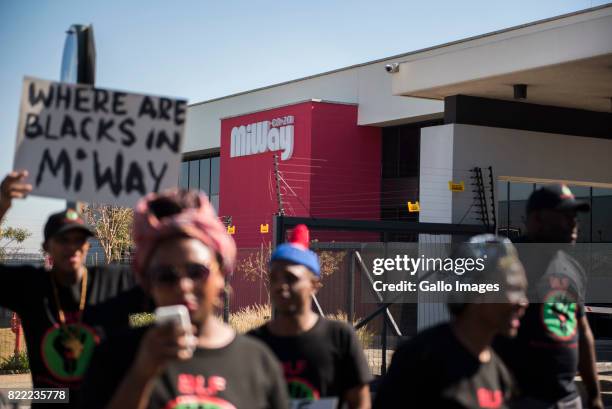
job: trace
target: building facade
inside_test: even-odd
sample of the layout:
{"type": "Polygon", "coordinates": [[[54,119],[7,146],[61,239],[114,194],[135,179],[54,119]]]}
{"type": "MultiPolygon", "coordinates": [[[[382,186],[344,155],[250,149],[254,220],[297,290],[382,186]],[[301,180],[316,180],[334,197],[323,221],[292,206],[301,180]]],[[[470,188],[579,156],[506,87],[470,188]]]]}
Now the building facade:
{"type": "MultiPolygon", "coordinates": [[[[189,106],[181,186],[204,190],[229,225],[243,254],[265,256],[271,237],[273,215],[282,209],[285,214],[321,218],[345,218],[467,224],[482,223],[475,211],[471,183],[475,168],[481,168],[494,223],[498,233],[513,237],[525,231],[525,200],[539,183],[567,182],[579,197],[591,202],[592,213],[581,216],[580,242],[612,242],[612,17],[612,6],[607,5],[517,27],[199,103],[189,106]],[[464,190],[452,188],[449,182],[464,186],[464,190]]],[[[236,279],[234,290],[238,307],[261,300],[261,282],[236,279]]],[[[418,312],[418,327],[429,325],[444,316],[440,306],[421,305],[418,312]]],[[[368,241],[373,237],[338,234],[316,237],[322,241],[368,241]]]]}

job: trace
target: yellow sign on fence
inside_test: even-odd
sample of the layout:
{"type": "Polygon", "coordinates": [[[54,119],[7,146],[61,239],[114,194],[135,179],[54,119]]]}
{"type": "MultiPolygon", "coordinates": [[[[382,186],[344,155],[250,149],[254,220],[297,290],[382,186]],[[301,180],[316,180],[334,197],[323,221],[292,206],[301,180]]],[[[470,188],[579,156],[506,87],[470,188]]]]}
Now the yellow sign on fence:
{"type": "Polygon", "coordinates": [[[465,186],[464,181],[462,181],[458,183],[454,183],[453,181],[449,181],[448,183],[449,189],[450,190],[453,192],[462,192],[465,190],[465,186]]]}
{"type": "Polygon", "coordinates": [[[264,234],[269,232],[269,224],[260,224],[260,233],[264,234]]]}

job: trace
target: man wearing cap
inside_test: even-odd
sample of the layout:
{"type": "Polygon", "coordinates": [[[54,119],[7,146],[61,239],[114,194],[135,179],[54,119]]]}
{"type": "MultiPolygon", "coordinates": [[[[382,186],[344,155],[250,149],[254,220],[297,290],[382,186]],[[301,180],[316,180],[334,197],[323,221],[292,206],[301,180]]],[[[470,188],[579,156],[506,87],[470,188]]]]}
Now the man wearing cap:
{"type": "Polygon", "coordinates": [[[305,225],[299,225],[294,229],[290,242],[279,245],[271,256],[270,271],[270,294],[275,313],[274,318],[263,326],[248,333],[266,343],[282,363],[289,394],[292,399],[318,400],[328,398],[328,402],[332,402],[335,397],[341,403],[346,403],[349,408],[370,408],[371,404],[368,384],[372,378],[362,349],[352,328],[347,324],[325,319],[312,311],[312,299],[320,286],[320,268],[317,255],[308,249],[309,233],[305,225]]]}
{"type": "MultiPolygon", "coordinates": [[[[75,210],[67,209],[50,216],[44,228],[43,248],[53,261],[51,270],[29,265],[0,265],[0,306],[14,311],[20,316],[24,329],[33,384],[34,388],[70,388],[70,404],[62,404],[62,408],[74,407],[77,399],[78,389],[94,349],[106,329],[100,326],[95,314],[91,314],[93,307],[135,285],[130,270],[104,266],[88,268],[84,266],[89,248],[88,238],[95,235],[75,210]]],[[[24,198],[33,188],[24,182],[27,171],[11,172],[0,184],[0,221],[4,216],[15,198],[24,198]]],[[[107,317],[107,323],[114,325],[127,324],[128,311],[114,311],[113,317],[107,317]]],[[[40,408],[54,405],[34,402],[33,407],[40,408]]]]}
{"type": "Polygon", "coordinates": [[[452,277],[460,283],[498,284],[501,289],[500,293],[454,292],[448,294],[451,320],[420,332],[416,337],[401,345],[394,354],[389,370],[379,386],[374,403],[374,409],[398,408],[507,409],[516,395],[515,384],[507,368],[491,347],[494,337],[499,334],[515,336],[527,303],[525,272],[511,241],[487,234],[473,237],[469,242],[454,249],[452,258],[484,263],[482,269],[452,277]]]}
{"type": "Polygon", "coordinates": [[[584,311],[584,296],[586,285],[586,276],[581,265],[569,254],[578,237],[577,212],[589,211],[590,207],[588,203],[577,201],[567,185],[557,184],[542,187],[533,192],[527,201],[527,234],[515,241],[526,270],[530,288],[529,296],[531,303],[527,310],[517,337],[512,340],[501,338],[497,340],[495,347],[517,378],[523,397],[519,407],[548,408],[581,408],[582,404],[574,381],[577,371],[581,375],[587,394],[587,408],[603,408],[598,384],[595,360],[594,339],[584,311]]]}

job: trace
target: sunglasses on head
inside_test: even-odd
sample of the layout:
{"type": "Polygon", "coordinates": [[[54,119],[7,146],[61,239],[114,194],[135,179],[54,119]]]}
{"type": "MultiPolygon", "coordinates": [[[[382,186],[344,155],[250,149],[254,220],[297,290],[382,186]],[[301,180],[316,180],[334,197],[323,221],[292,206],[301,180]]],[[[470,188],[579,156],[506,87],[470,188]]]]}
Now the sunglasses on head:
{"type": "Polygon", "coordinates": [[[209,277],[210,270],[207,266],[195,263],[191,263],[179,269],[173,266],[167,266],[161,265],[153,268],[148,272],[153,282],[163,285],[176,285],[183,278],[188,278],[194,281],[204,281],[209,277]]]}

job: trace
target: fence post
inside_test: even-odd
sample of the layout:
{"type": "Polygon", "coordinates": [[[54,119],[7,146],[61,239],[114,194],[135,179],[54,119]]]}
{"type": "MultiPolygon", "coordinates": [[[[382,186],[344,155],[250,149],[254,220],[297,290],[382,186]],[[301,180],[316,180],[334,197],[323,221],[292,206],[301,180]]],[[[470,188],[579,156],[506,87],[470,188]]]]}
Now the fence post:
{"type": "Polygon", "coordinates": [[[387,321],[388,319],[386,314],[383,314],[382,337],[382,357],[381,370],[381,374],[383,377],[386,373],[387,367],[387,321]]]}
{"type": "Polygon", "coordinates": [[[225,323],[229,323],[230,307],[230,300],[229,302],[230,294],[230,288],[228,280],[228,279],[227,275],[225,279],[224,294],[224,298],[223,320],[225,323]]]}
{"type": "Polygon", "coordinates": [[[21,321],[17,314],[14,312],[12,313],[11,322],[11,330],[15,335],[14,353],[16,357],[19,353],[21,348],[20,349],[21,339],[21,321]]]}
{"type": "Polygon", "coordinates": [[[351,325],[354,321],[355,317],[355,263],[355,252],[356,251],[352,250],[349,252],[350,256],[349,268],[348,287],[348,293],[347,306],[348,320],[351,325]]]}
{"type": "MultiPolygon", "coordinates": [[[[381,374],[383,377],[386,373],[387,367],[387,324],[388,322],[387,311],[386,309],[384,314],[382,314],[383,318],[382,329],[382,353],[381,374]]],[[[388,247],[389,233],[384,231],[383,235],[384,249],[384,259],[388,258],[388,247]]]]}

